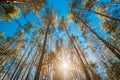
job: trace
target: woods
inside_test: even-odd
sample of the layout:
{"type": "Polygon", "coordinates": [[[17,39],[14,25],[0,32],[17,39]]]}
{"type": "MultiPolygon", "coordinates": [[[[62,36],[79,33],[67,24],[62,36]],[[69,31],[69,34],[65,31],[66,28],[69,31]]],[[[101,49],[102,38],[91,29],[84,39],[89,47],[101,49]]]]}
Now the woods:
{"type": "Polygon", "coordinates": [[[0,80],[120,80],[120,0],[1,0],[0,3],[0,80]],[[9,24],[9,29],[6,28],[9,24]],[[12,30],[12,33],[9,32],[12,30]]]}

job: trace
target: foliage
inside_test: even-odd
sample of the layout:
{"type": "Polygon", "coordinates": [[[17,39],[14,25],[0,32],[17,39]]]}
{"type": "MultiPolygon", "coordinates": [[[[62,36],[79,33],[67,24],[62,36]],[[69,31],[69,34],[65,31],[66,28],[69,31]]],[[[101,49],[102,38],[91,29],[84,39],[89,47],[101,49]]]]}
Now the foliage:
{"type": "Polygon", "coordinates": [[[2,14],[3,19],[7,20],[5,21],[10,21],[15,18],[18,18],[19,16],[20,10],[21,12],[20,8],[19,8],[15,6],[11,6],[11,5],[7,7],[5,6],[1,7],[3,6],[0,7],[1,9],[0,10],[2,14]]]}
{"type": "Polygon", "coordinates": [[[0,40],[3,40],[4,38],[4,32],[1,32],[0,35],[0,40]]]}
{"type": "Polygon", "coordinates": [[[108,20],[107,20],[108,19],[104,20],[101,24],[103,30],[107,32],[112,34],[115,33],[117,26],[117,22],[116,21],[108,20]]]}

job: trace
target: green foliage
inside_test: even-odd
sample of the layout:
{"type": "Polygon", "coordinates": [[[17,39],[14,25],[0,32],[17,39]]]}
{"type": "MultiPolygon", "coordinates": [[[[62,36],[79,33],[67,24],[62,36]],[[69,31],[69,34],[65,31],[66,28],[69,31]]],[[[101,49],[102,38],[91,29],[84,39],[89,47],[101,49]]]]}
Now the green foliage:
{"type": "Polygon", "coordinates": [[[109,20],[105,19],[101,24],[103,30],[107,32],[112,34],[115,33],[117,26],[117,22],[112,20],[109,20]]]}
{"type": "Polygon", "coordinates": [[[29,29],[33,29],[34,28],[34,24],[30,23],[27,24],[27,25],[29,29]]]}
{"type": "Polygon", "coordinates": [[[9,22],[10,21],[15,18],[18,18],[19,16],[20,10],[21,12],[20,8],[17,8],[19,7],[8,5],[10,6],[1,6],[0,9],[1,15],[2,13],[1,19],[3,19],[4,21],[4,19],[9,22]]]}
{"type": "MultiPolygon", "coordinates": [[[[103,12],[103,8],[99,7],[95,7],[97,12],[102,13],[103,12]]],[[[98,16],[98,17],[103,18],[103,16],[99,15],[98,16]]]]}
{"type": "Polygon", "coordinates": [[[67,26],[67,20],[66,22],[65,18],[62,18],[59,24],[59,25],[61,28],[61,29],[65,30],[65,29],[67,26]]]}
{"type": "Polygon", "coordinates": [[[0,32],[0,40],[2,40],[6,37],[4,37],[4,32],[0,32]]]}
{"type": "Polygon", "coordinates": [[[43,25],[48,26],[55,27],[55,23],[56,23],[58,18],[57,13],[53,10],[49,8],[47,8],[45,12],[46,13],[42,18],[42,19],[45,24],[43,25]]]}
{"type": "Polygon", "coordinates": [[[89,10],[94,6],[93,2],[96,0],[84,0],[83,3],[83,7],[89,10]]]}

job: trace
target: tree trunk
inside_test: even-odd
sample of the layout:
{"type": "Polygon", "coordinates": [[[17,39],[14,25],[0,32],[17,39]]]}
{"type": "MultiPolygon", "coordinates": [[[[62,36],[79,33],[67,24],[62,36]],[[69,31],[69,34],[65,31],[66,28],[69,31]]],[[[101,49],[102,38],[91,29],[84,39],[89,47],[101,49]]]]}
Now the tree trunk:
{"type": "Polygon", "coordinates": [[[104,17],[108,18],[113,20],[120,21],[120,19],[112,17],[108,15],[94,11],[85,9],[79,9],[81,10],[85,10],[89,12],[91,12],[104,17]]]}
{"type": "MultiPolygon", "coordinates": [[[[33,64],[31,64],[29,69],[28,72],[27,76],[26,76],[25,80],[29,80],[29,76],[31,71],[33,67],[33,66],[37,60],[37,56],[36,55],[34,62],[33,60],[33,64]]],[[[38,53],[39,53],[39,52],[38,51],[38,53]]]]}
{"type": "Polygon", "coordinates": [[[66,32],[70,39],[76,51],[79,58],[81,62],[81,65],[86,76],[86,80],[91,80],[90,76],[88,72],[82,59],[77,48],[76,47],[73,40],[72,39],[67,29],[65,27],[66,32]]]}
{"type": "Polygon", "coordinates": [[[28,1],[24,1],[12,0],[0,0],[0,2],[10,3],[15,4],[19,4],[26,5],[30,4],[28,5],[32,4],[30,5],[35,4],[35,5],[42,2],[42,0],[36,1],[30,1],[32,2],[28,1]]]}
{"type": "Polygon", "coordinates": [[[15,62],[16,61],[13,61],[10,66],[5,73],[6,74],[3,74],[2,80],[4,80],[6,76],[15,62]]]}
{"type": "Polygon", "coordinates": [[[87,66],[91,73],[93,78],[92,80],[94,80],[98,79],[96,73],[94,72],[86,59],[85,54],[80,47],[76,41],[74,40],[76,45],[77,45],[78,48],[84,59],[87,65],[87,66]]]}
{"type": "MultiPolygon", "coordinates": [[[[36,57],[38,53],[39,47],[38,47],[36,51],[33,56],[33,57],[30,61],[30,66],[28,63],[27,68],[23,75],[21,79],[24,80],[24,77],[27,72],[28,75],[27,70],[28,72],[30,68],[28,67],[32,67],[31,66],[34,62],[34,60],[36,57]]],[[[25,80],[26,80],[26,79],[25,78],[25,80]]]]}
{"type": "Polygon", "coordinates": [[[98,39],[102,41],[107,48],[119,59],[120,59],[120,54],[118,53],[120,53],[119,49],[114,48],[114,46],[106,41],[107,40],[102,39],[99,35],[88,26],[81,18],[78,19],[84,24],[86,28],[94,34],[98,39]]]}
{"type": "Polygon", "coordinates": [[[13,80],[11,79],[15,76],[14,75],[16,72],[18,68],[24,57],[26,52],[30,45],[31,41],[30,41],[27,47],[24,51],[24,52],[22,56],[15,69],[10,79],[11,80],[13,80]]]}
{"type": "Polygon", "coordinates": [[[36,44],[37,40],[35,40],[29,52],[28,52],[27,56],[21,65],[19,70],[17,71],[17,75],[15,77],[16,80],[18,80],[19,77],[24,67],[26,61],[27,62],[27,60],[35,46],[35,45],[36,44]],[[20,70],[20,71],[19,71],[20,70]]]}
{"type": "Polygon", "coordinates": [[[49,26],[47,26],[47,30],[45,34],[44,44],[43,45],[42,52],[40,53],[42,53],[39,61],[38,66],[36,70],[35,76],[34,80],[39,80],[39,76],[41,71],[42,64],[44,57],[45,51],[46,49],[47,37],[49,30],[49,26]]]}

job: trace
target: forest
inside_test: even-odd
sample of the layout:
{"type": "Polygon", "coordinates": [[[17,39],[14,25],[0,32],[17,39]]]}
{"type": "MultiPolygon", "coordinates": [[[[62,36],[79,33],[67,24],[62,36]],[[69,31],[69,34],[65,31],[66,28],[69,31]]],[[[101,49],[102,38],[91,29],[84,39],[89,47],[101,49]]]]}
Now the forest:
{"type": "Polygon", "coordinates": [[[0,0],[0,80],[120,80],[120,0],[0,0]]]}

